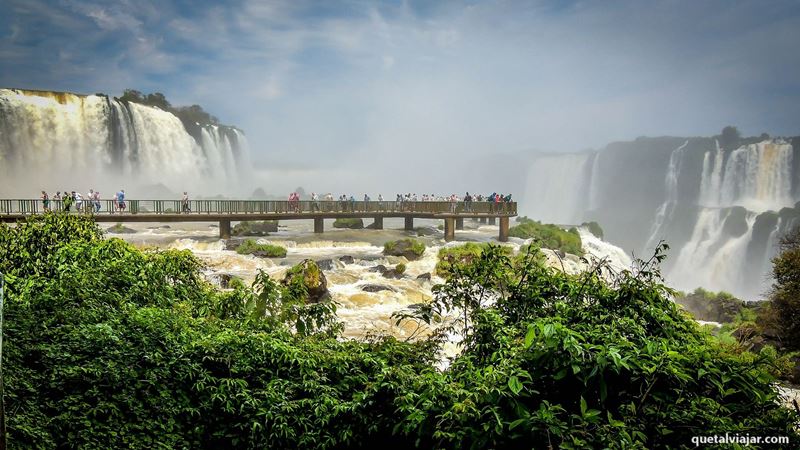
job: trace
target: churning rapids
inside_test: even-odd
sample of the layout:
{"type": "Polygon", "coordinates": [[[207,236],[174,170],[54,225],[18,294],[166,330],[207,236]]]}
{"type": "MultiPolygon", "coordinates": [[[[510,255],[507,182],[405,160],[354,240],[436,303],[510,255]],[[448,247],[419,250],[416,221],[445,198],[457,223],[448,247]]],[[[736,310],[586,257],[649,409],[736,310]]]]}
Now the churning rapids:
{"type": "MultiPolygon", "coordinates": [[[[418,219],[418,225],[425,228],[432,236],[418,236],[413,232],[404,232],[402,219],[385,219],[385,230],[341,230],[331,229],[322,234],[314,234],[311,221],[292,221],[282,222],[278,232],[257,240],[287,247],[287,257],[278,259],[269,259],[240,254],[226,249],[225,241],[219,239],[216,224],[200,223],[172,224],[167,228],[162,224],[126,224],[138,232],[134,234],[109,234],[143,247],[189,249],[206,264],[205,274],[210,281],[218,283],[221,275],[226,274],[239,277],[250,283],[260,269],[281,280],[288,268],[306,258],[318,261],[330,260],[330,269],[323,269],[332,297],[339,303],[338,314],[345,325],[344,336],[356,338],[377,332],[389,333],[399,338],[409,337],[417,327],[411,324],[404,328],[395,326],[391,318],[392,313],[418,303],[429,302],[432,298],[432,286],[444,281],[433,274],[439,250],[442,246],[461,245],[464,241],[483,242],[494,242],[498,232],[497,227],[465,221],[465,231],[459,231],[457,237],[462,240],[445,244],[443,233],[435,227],[440,221],[418,219]],[[384,256],[382,252],[384,242],[410,236],[416,237],[426,243],[427,248],[422,258],[410,262],[402,257],[384,256]],[[408,266],[402,279],[386,279],[373,270],[378,264],[393,265],[402,262],[408,266]],[[377,292],[368,292],[362,289],[365,285],[378,285],[386,288],[377,292]],[[431,280],[416,277],[424,274],[432,274],[431,280]],[[346,257],[344,263],[339,259],[345,256],[353,257],[352,262],[346,257]]],[[[588,258],[606,258],[612,267],[619,270],[629,267],[632,262],[622,250],[598,239],[588,232],[580,230],[588,258]]],[[[575,273],[586,268],[586,264],[570,254],[563,259],[564,270],[575,273]]],[[[516,251],[526,242],[512,237],[508,244],[516,251]]],[[[561,263],[552,252],[546,251],[551,264],[561,267],[561,263]]]]}

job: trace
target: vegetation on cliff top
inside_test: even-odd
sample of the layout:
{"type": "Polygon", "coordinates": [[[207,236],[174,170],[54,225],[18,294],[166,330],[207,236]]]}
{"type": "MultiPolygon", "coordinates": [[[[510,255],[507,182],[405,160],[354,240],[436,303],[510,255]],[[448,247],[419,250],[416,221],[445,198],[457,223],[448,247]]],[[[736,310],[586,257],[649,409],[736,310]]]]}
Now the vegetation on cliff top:
{"type": "Polygon", "coordinates": [[[525,239],[532,239],[541,247],[581,256],[583,255],[582,244],[580,236],[576,228],[572,228],[565,230],[553,224],[546,224],[523,217],[516,219],[519,224],[514,226],[509,229],[509,236],[525,239]]]}
{"type": "Polygon", "coordinates": [[[520,448],[547,443],[555,448],[683,448],[701,429],[703,434],[745,433],[800,438],[793,428],[798,415],[777,403],[770,368],[775,355],[732,352],[706,335],[671,302],[657,272],[661,254],[607,283],[599,275],[600,267],[579,275],[563,274],[540,263],[534,247],[525,258],[509,258],[496,246],[488,246],[469,264],[456,264],[446,284],[435,287],[435,301],[418,309],[415,320],[432,324],[454,309],[464,312],[449,332],[462,334],[463,349],[446,370],[437,370],[437,357],[446,329],[414,344],[382,336],[363,341],[341,340],[331,302],[309,303],[302,297],[306,268],[279,285],[262,272],[250,288],[236,282],[233,290],[221,292],[203,279],[200,262],[188,251],[141,251],[119,239],[104,240],[98,227],[87,217],[46,214],[11,227],[0,223],[0,270],[6,273],[4,372],[9,440],[19,447],[112,448],[520,448]]]}

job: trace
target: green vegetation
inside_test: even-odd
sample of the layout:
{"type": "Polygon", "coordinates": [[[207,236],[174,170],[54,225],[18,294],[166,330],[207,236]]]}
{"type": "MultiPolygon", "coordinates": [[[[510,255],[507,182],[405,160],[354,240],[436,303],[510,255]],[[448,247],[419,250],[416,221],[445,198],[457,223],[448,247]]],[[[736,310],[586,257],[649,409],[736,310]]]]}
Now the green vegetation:
{"type": "Polygon", "coordinates": [[[254,239],[246,239],[241,245],[236,248],[236,252],[240,254],[248,254],[263,257],[285,257],[287,253],[286,248],[270,244],[258,244],[254,239]]]}
{"type": "Polygon", "coordinates": [[[202,125],[219,125],[219,120],[215,117],[204,111],[202,107],[198,105],[193,105],[186,107],[173,107],[162,93],[157,93],[144,94],[139,91],[131,89],[126,89],[119,100],[125,102],[132,102],[150,106],[154,106],[174,114],[185,123],[198,123],[202,125]]]}
{"type": "MultiPolygon", "coordinates": [[[[481,255],[482,251],[492,245],[488,243],[474,243],[470,242],[465,244],[451,247],[444,247],[439,250],[438,255],[438,261],[434,270],[437,275],[446,279],[451,273],[451,269],[454,264],[471,264],[481,255]]],[[[511,255],[511,247],[501,247],[504,255],[511,255]]]]}
{"type": "Polygon", "coordinates": [[[274,220],[269,220],[267,221],[246,221],[240,222],[233,227],[231,234],[237,236],[265,236],[272,232],[278,232],[278,221],[274,220]]]}
{"type": "Polygon", "coordinates": [[[363,219],[359,218],[338,218],[334,221],[333,226],[335,228],[358,229],[364,229],[363,219]]]}
{"type": "Polygon", "coordinates": [[[604,233],[602,228],[597,221],[592,221],[590,222],[585,222],[580,225],[582,227],[586,227],[590,233],[591,233],[595,236],[600,239],[604,239],[604,233]]]}
{"type": "Polygon", "coordinates": [[[401,263],[400,263],[396,265],[394,270],[395,270],[396,273],[401,275],[405,273],[406,269],[407,268],[405,264],[401,263]]]}
{"type": "Polygon", "coordinates": [[[675,301],[681,305],[698,320],[726,323],[732,322],[747,308],[743,301],[726,292],[713,293],[698,287],[694,292],[688,294],[684,293],[676,293],[675,297],[675,301]]]}
{"type": "Polygon", "coordinates": [[[555,448],[684,448],[696,434],[750,433],[800,438],[793,428],[799,415],[781,406],[772,387],[775,352],[736,352],[706,335],[669,300],[670,291],[661,284],[657,266],[662,253],[606,284],[597,270],[572,276],[538,264],[535,246],[523,259],[508,258],[499,247],[486,246],[472,263],[454,265],[448,282],[435,288],[435,300],[396,320],[414,320],[433,325],[453,309],[465,312],[430,338],[411,343],[380,336],[366,341],[342,340],[333,302],[312,303],[302,294],[312,287],[314,268],[304,263],[279,284],[260,272],[250,288],[237,283],[231,291],[220,292],[202,278],[200,262],[188,251],[141,251],[119,239],[105,240],[91,218],[51,214],[31,218],[13,227],[0,223],[0,271],[6,273],[3,368],[9,441],[21,448],[527,448],[545,445],[555,448]],[[465,347],[445,371],[436,368],[445,333],[461,333],[465,347]]]}
{"type": "Polygon", "coordinates": [[[566,231],[555,225],[549,224],[545,224],[525,218],[518,219],[519,225],[514,226],[509,229],[509,236],[525,239],[532,239],[541,247],[581,256],[583,255],[582,244],[579,233],[574,227],[566,231]]]}
{"type": "Polygon", "coordinates": [[[768,297],[769,303],[761,315],[759,322],[764,332],[780,342],[784,350],[793,351],[800,351],[800,297],[800,227],[797,227],[780,239],[779,245],[779,253],[773,260],[773,268],[772,272],[774,283],[768,297]]]}
{"type": "Polygon", "coordinates": [[[393,241],[385,242],[383,252],[385,255],[396,256],[402,256],[409,260],[416,260],[424,254],[426,247],[424,243],[418,240],[409,238],[393,241]]]}

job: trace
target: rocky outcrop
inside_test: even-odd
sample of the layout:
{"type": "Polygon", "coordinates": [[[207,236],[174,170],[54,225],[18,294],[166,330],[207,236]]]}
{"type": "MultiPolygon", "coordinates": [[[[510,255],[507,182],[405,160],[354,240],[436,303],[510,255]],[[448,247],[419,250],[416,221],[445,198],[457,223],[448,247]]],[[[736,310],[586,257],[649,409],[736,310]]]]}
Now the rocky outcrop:
{"type": "Polygon", "coordinates": [[[281,283],[291,290],[305,290],[306,296],[304,300],[308,303],[317,303],[331,299],[330,293],[327,288],[327,280],[324,274],[315,261],[310,259],[306,259],[289,269],[281,283]]]}
{"type": "Polygon", "coordinates": [[[411,261],[419,259],[423,255],[426,248],[422,242],[414,239],[403,239],[394,241],[385,242],[383,254],[391,256],[402,256],[411,261]]]}
{"type": "Polygon", "coordinates": [[[391,286],[376,284],[366,284],[361,286],[360,285],[361,290],[367,292],[375,293],[376,292],[386,291],[397,292],[397,290],[391,286]]]}
{"type": "Polygon", "coordinates": [[[108,227],[107,232],[117,234],[133,234],[137,232],[136,230],[122,225],[123,224],[119,223],[109,228],[108,227]]]}
{"type": "Polygon", "coordinates": [[[265,236],[269,233],[278,231],[278,221],[245,221],[239,223],[234,226],[231,232],[232,236],[265,236]]]}
{"type": "Polygon", "coordinates": [[[359,218],[339,218],[334,221],[333,226],[334,228],[357,229],[364,229],[363,219],[359,218]]]}

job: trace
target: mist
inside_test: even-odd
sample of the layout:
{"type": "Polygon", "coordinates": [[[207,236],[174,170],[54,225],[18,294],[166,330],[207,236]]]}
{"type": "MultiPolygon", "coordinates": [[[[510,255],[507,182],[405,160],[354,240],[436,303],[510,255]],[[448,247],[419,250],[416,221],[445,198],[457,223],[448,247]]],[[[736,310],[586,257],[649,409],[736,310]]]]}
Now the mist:
{"type": "Polygon", "coordinates": [[[525,167],[532,151],[575,152],[645,135],[712,135],[728,124],[735,124],[746,134],[798,135],[800,54],[794,48],[800,40],[800,9],[795,2],[554,2],[458,2],[338,3],[237,1],[224,3],[208,2],[188,8],[177,2],[126,2],[11,0],[0,23],[0,86],[120,95],[125,88],[164,93],[175,105],[197,104],[247,134],[256,176],[251,185],[278,194],[301,186],[310,192],[363,193],[513,191],[525,185],[525,167]]]}

